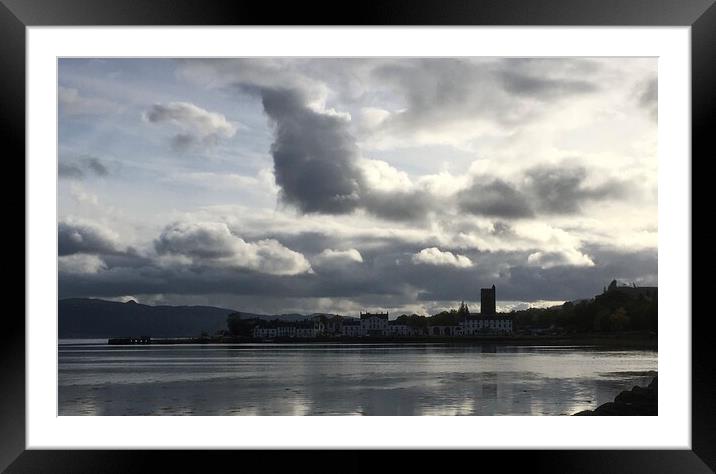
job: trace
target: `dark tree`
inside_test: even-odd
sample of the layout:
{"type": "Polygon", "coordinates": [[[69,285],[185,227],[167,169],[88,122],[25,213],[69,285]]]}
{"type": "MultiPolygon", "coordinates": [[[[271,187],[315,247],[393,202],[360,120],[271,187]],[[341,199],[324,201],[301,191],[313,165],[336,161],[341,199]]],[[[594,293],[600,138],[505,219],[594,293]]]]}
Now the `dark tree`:
{"type": "Polygon", "coordinates": [[[227,320],[227,326],[229,333],[233,336],[244,336],[248,337],[252,335],[253,328],[256,322],[252,319],[242,319],[241,314],[242,313],[236,312],[228,315],[227,320]]]}

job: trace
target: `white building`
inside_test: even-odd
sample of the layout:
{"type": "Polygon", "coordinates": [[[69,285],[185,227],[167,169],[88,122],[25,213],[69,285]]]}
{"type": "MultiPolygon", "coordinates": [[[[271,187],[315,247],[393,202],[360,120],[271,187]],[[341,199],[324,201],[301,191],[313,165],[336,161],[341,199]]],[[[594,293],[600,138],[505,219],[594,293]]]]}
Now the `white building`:
{"type": "Polygon", "coordinates": [[[317,335],[324,335],[326,331],[325,316],[317,315],[313,317],[312,316],[311,320],[313,324],[314,333],[317,335]]]}
{"type": "Polygon", "coordinates": [[[326,317],[324,321],[324,335],[331,336],[341,336],[343,333],[342,328],[345,318],[336,315],[331,317],[326,317]]]}
{"type": "Polygon", "coordinates": [[[259,338],[263,339],[268,338],[274,338],[278,336],[278,327],[263,327],[258,325],[253,328],[253,338],[259,338]]]}
{"type": "Polygon", "coordinates": [[[389,334],[389,330],[388,313],[366,313],[360,313],[360,322],[363,336],[385,336],[389,334]]]}
{"type": "Polygon", "coordinates": [[[459,322],[461,329],[461,335],[468,336],[491,335],[507,335],[512,334],[513,330],[512,318],[505,316],[500,316],[492,317],[488,319],[477,316],[468,316],[459,322]]]}
{"type": "Polygon", "coordinates": [[[456,333],[460,332],[460,326],[440,325],[428,326],[428,335],[433,336],[448,336],[450,337],[460,335],[456,333]]]}
{"type": "Polygon", "coordinates": [[[412,328],[404,324],[394,324],[394,322],[389,322],[388,328],[387,335],[394,336],[409,336],[413,335],[412,332],[412,328]]]}
{"type": "Polygon", "coordinates": [[[294,325],[282,325],[277,328],[277,337],[296,337],[296,326],[294,325]]]}
{"type": "Polygon", "coordinates": [[[314,321],[309,320],[294,322],[273,320],[275,321],[261,321],[253,328],[253,337],[260,339],[287,338],[313,338],[322,335],[320,331],[322,326],[314,321]]]}
{"type": "Polygon", "coordinates": [[[341,334],[342,336],[353,337],[359,337],[363,336],[363,332],[360,320],[352,319],[345,319],[342,321],[341,334]]]}
{"type": "Polygon", "coordinates": [[[388,313],[360,313],[360,319],[318,316],[298,322],[272,321],[260,321],[253,331],[253,337],[260,339],[287,338],[314,338],[322,336],[369,337],[412,337],[428,335],[435,337],[460,337],[498,335],[509,335],[513,333],[513,323],[511,317],[498,315],[483,317],[479,315],[469,315],[462,317],[457,325],[437,325],[429,326],[425,329],[421,327],[415,327],[393,321],[388,321],[388,313]]]}
{"type": "Polygon", "coordinates": [[[296,337],[301,338],[312,338],[316,337],[321,334],[319,331],[319,326],[313,321],[307,320],[296,323],[296,337]]]}

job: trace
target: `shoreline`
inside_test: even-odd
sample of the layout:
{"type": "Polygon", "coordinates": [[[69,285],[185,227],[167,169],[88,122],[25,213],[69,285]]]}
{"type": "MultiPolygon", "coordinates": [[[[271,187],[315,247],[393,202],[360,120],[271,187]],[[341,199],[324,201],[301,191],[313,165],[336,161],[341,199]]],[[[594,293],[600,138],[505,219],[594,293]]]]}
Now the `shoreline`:
{"type": "Polygon", "coordinates": [[[626,390],[619,393],[614,399],[614,401],[605,403],[592,410],[584,410],[573,414],[572,416],[658,416],[658,375],[657,373],[647,387],[635,386],[630,390],[626,390]]]}
{"type": "Polygon", "coordinates": [[[434,336],[412,337],[355,337],[289,338],[258,339],[247,337],[217,336],[211,337],[144,338],[143,342],[130,342],[133,337],[107,338],[107,345],[140,345],[155,344],[159,345],[180,344],[233,344],[240,343],[263,344],[398,344],[433,343],[457,345],[531,346],[539,345],[550,346],[592,346],[616,348],[658,350],[658,339],[656,334],[628,334],[592,334],[561,336],[486,336],[464,337],[438,337],[434,336]]]}

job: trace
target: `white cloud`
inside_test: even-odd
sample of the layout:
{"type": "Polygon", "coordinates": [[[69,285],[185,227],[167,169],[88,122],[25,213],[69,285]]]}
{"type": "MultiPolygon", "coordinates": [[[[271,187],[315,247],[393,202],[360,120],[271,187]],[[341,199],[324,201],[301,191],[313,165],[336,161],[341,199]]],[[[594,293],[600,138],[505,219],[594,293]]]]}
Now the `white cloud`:
{"type": "Polygon", "coordinates": [[[122,252],[123,245],[119,236],[109,228],[94,222],[73,218],[70,218],[59,221],[58,225],[58,249],[59,255],[83,254],[97,254],[122,252]]]}
{"type": "Polygon", "coordinates": [[[365,107],[360,110],[359,117],[360,122],[361,126],[368,130],[373,129],[377,127],[385,120],[390,116],[390,112],[384,109],[376,107],[365,107]]]}
{"type": "Polygon", "coordinates": [[[232,233],[226,224],[221,222],[200,222],[196,223],[176,223],[167,227],[156,241],[155,246],[160,255],[178,255],[190,258],[194,265],[206,265],[242,269],[249,269],[275,275],[293,275],[311,272],[311,266],[302,254],[289,249],[274,239],[265,239],[249,243],[232,233]]]}
{"type": "Polygon", "coordinates": [[[317,263],[321,265],[329,264],[356,263],[363,263],[363,258],[359,251],[353,248],[345,250],[340,250],[326,249],[316,256],[314,260],[317,263]]]}
{"type": "Polygon", "coordinates": [[[69,188],[69,195],[79,204],[84,204],[92,206],[97,206],[99,203],[98,197],[94,193],[87,192],[85,188],[75,183],[72,183],[69,188]]]}
{"type": "Polygon", "coordinates": [[[413,255],[412,259],[414,263],[444,266],[452,266],[460,268],[465,268],[473,266],[473,262],[466,256],[453,254],[452,252],[446,251],[442,251],[436,247],[432,247],[421,250],[419,253],[413,255]]]}
{"type": "Polygon", "coordinates": [[[206,145],[213,145],[221,138],[232,138],[240,126],[227,120],[223,114],[212,112],[187,102],[171,102],[166,104],[154,104],[144,115],[145,120],[152,123],[170,123],[182,132],[173,137],[173,147],[180,149],[187,148],[196,142],[200,142],[206,145]]]}
{"type": "Polygon", "coordinates": [[[559,266],[583,266],[590,267],[595,265],[589,256],[574,249],[559,250],[561,251],[547,252],[538,251],[529,255],[527,261],[528,265],[537,266],[543,268],[549,268],[559,266]]]}
{"type": "Polygon", "coordinates": [[[363,174],[368,188],[381,191],[390,192],[410,191],[414,186],[407,173],[398,170],[385,161],[370,159],[360,159],[357,163],[363,174]]]}
{"type": "Polygon", "coordinates": [[[74,254],[72,255],[60,256],[58,259],[58,268],[60,273],[85,274],[94,274],[107,268],[104,262],[98,255],[78,254],[74,254]]]}
{"type": "MultiPolygon", "coordinates": [[[[206,269],[225,276],[229,267],[288,274],[317,271],[316,279],[332,273],[327,265],[342,269],[328,287],[332,296],[344,278],[379,279],[383,262],[403,261],[419,263],[444,266],[441,271],[479,266],[479,275],[512,287],[513,298],[561,298],[558,290],[548,295],[534,285],[539,278],[582,275],[600,289],[604,273],[626,276],[632,281],[656,274],[656,268],[642,263],[633,270],[623,269],[630,254],[654,262],[658,245],[656,127],[637,95],[646,79],[656,76],[654,58],[617,58],[583,61],[477,60],[470,64],[440,61],[381,59],[264,59],[169,60],[156,70],[123,67],[130,63],[108,61],[105,66],[77,60],[60,65],[61,83],[78,89],[60,88],[60,115],[110,112],[112,103],[91,97],[109,97],[134,111],[131,115],[107,114],[87,127],[71,121],[59,144],[67,156],[106,156],[125,167],[107,180],[67,180],[59,183],[59,217],[80,216],[104,228],[118,230],[105,260],[112,271],[136,261],[119,256],[129,245],[164,271],[200,275],[206,269]],[[374,214],[363,209],[344,215],[303,214],[281,204],[281,187],[276,184],[270,147],[274,133],[256,88],[300,90],[302,101],[324,121],[339,123],[358,145],[350,163],[360,168],[360,203],[378,201],[369,208],[392,209],[391,213],[374,214]],[[537,166],[563,166],[586,169],[586,176],[576,191],[600,189],[614,179],[629,186],[630,194],[587,200],[572,213],[554,214],[538,212],[518,218],[497,214],[471,214],[461,209],[458,192],[468,192],[481,205],[492,195],[473,185],[502,180],[521,193],[528,193],[525,171],[537,166]],[[174,235],[175,250],[154,256],[154,241],[168,222],[226,223],[230,229],[213,232],[205,249],[201,241],[179,243],[174,235]],[[156,147],[157,135],[173,140],[175,147],[220,144],[234,137],[227,146],[212,147],[210,159],[177,164],[175,156],[156,147]],[[544,89],[553,78],[553,86],[588,79],[597,89],[562,100],[551,100],[559,89],[544,89]],[[544,97],[534,101],[529,89],[505,95],[503,85],[516,85],[513,70],[521,74],[523,85],[544,97]],[[403,210],[427,200],[425,219],[405,219],[403,210]],[[163,108],[152,125],[136,119],[155,102],[163,108]],[[500,70],[513,82],[493,83],[500,70]],[[240,123],[250,127],[251,133],[241,134],[240,123]],[[311,262],[289,248],[305,251],[311,262]]],[[[275,311],[346,308],[334,297],[313,301],[302,295],[290,303],[256,296],[257,305],[275,305],[275,311]]],[[[406,291],[388,303],[370,293],[354,308],[426,306],[424,312],[445,309],[406,291]]],[[[85,245],[75,261],[62,264],[89,271],[102,268],[95,260],[78,257],[90,253],[85,245]]],[[[421,271],[427,281],[404,284],[439,293],[429,282],[431,271],[421,271]]],[[[564,298],[592,294],[582,281],[564,298]]],[[[306,126],[305,139],[309,142],[317,131],[306,126]]],[[[303,291],[304,276],[290,290],[303,291]]],[[[68,244],[77,244],[75,233],[68,234],[68,244]]],[[[559,195],[560,186],[545,186],[559,195]]],[[[316,186],[314,180],[299,189],[316,186]]]]}

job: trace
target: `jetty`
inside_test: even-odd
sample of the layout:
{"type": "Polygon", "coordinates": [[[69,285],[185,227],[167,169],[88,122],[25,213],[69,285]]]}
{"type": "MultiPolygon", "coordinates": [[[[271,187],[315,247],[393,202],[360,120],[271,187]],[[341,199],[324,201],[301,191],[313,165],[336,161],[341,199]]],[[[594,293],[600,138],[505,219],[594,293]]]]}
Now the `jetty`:
{"type": "Polygon", "coordinates": [[[148,336],[133,336],[129,337],[112,337],[108,339],[108,345],[124,345],[147,344],[152,344],[152,339],[148,336]]]}

